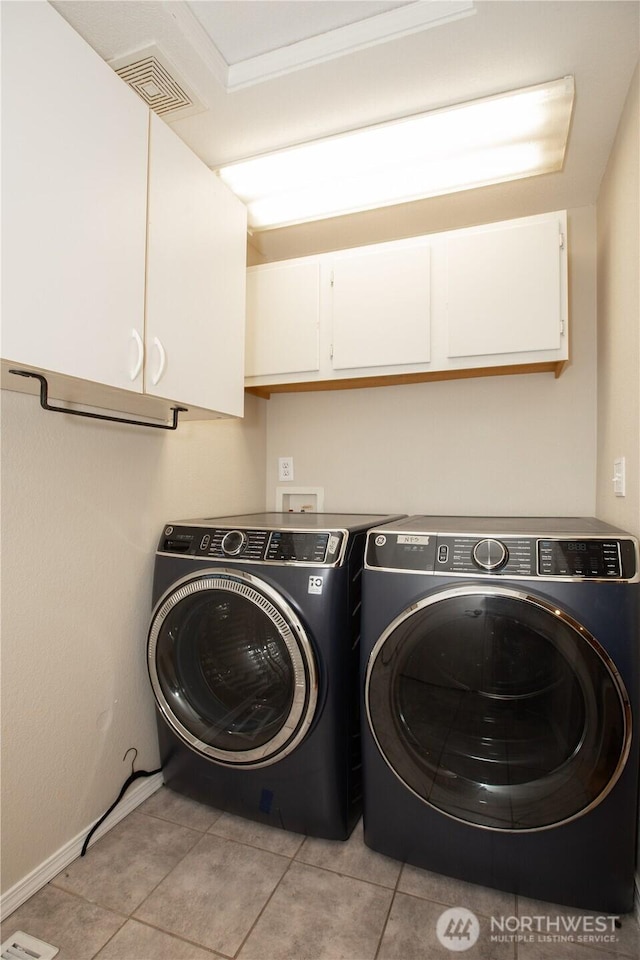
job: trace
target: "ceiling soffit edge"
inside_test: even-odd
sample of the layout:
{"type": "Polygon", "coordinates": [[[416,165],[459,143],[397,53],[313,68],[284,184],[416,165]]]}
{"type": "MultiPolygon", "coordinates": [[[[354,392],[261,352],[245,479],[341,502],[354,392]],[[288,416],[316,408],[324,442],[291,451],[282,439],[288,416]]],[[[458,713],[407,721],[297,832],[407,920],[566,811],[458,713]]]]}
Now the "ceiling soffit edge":
{"type": "Polygon", "coordinates": [[[205,29],[184,0],[165,0],[163,5],[194,50],[225,90],[231,92],[379,44],[428,29],[476,13],[474,0],[423,0],[371,17],[233,64],[228,64],[205,29]]]}

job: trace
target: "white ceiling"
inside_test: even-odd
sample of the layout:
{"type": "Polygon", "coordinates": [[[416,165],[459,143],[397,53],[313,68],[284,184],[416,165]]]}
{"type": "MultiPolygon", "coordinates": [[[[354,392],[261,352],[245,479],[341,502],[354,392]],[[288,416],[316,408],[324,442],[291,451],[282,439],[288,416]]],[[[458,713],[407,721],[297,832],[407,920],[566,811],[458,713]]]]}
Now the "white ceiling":
{"type": "Polygon", "coordinates": [[[358,50],[427,29],[431,26],[473,12],[474,0],[397,0],[393,2],[358,0],[351,2],[340,0],[245,0],[196,0],[184,4],[173,1],[172,13],[203,54],[203,59],[215,67],[219,81],[229,91],[341,56],[352,54],[358,50]]]}
{"type": "Polygon", "coordinates": [[[187,4],[190,10],[201,23],[228,64],[232,65],[338,29],[409,4],[409,0],[394,2],[355,0],[351,2],[319,2],[315,0],[283,0],[279,2],[266,2],[262,0],[220,0],[213,2],[206,0],[196,0],[187,4]]]}
{"type": "MultiPolygon", "coordinates": [[[[53,4],[107,62],[156,43],[205,107],[200,113],[172,121],[173,128],[212,169],[230,161],[331,134],[568,75],[575,77],[576,101],[565,166],[560,173],[414,205],[427,220],[424,233],[431,229],[429,210],[437,212],[433,223],[438,230],[450,209],[452,227],[487,216],[489,204],[497,204],[495,218],[594,203],[631,78],[640,53],[640,0],[461,0],[420,0],[402,3],[329,0],[168,0],[54,0],[53,4]],[[481,192],[483,212],[462,214],[461,203],[473,204],[481,192]],[[428,17],[445,17],[429,26],[428,17]]],[[[409,235],[415,228],[395,226],[389,231],[409,235]]],[[[367,242],[357,233],[344,242],[367,242]]],[[[366,230],[374,221],[361,214],[366,230]]],[[[316,236],[330,228],[318,225],[316,236]]]]}

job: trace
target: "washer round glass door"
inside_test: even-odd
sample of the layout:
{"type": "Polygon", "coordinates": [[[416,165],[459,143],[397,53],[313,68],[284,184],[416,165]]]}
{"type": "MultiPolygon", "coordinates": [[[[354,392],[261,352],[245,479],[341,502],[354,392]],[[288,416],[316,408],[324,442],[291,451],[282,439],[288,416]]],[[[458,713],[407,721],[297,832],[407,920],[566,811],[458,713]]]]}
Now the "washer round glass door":
{"type": "Polygon", "coordinates": [[[318,680],[316,663],[309,638],[291,606],[266,583],[248,574],[223,569],[206,571],[179,581],[159,602],[152,617],[147,648],[148,668],[157,703],[167,723],[192,749],[218,761],[235,766],[250,767],[263,766],[280,760],[298,746],[312,724],[317,702],[318,680]]]}
{"type": "Polygon", "coordinates": [[[597,641],[570,616],[540,598],[510,589],[459,587],[433,595],[407,609],[386,630],[373,648],[366,675],[365,693],[368,722],[384,759],[402,782],[424,802],[461,821],[496,830],[523,831],[548,828],[580,816],[603,799],[620,776],[630,749],[631,717],[628,696],[616,668],[597,641]]]}

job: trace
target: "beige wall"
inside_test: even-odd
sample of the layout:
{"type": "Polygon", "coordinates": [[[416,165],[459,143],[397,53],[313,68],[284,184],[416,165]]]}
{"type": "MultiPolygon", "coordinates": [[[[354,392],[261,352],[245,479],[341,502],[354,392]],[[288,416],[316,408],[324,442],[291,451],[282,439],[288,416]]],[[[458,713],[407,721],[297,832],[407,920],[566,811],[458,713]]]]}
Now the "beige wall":
{"type": "Polygon", "coordinates": [[[2,888],[5,893],[89,826],[111,805],[130,769],[121,760],[130,744],[138,747],[138,767],[154,769],[158,759],[154,714],[145,668],[144,645],[149,612],[154,549],[164,520],[260,509],[264,506],[265,418],[261,403],[248,397],[245,421],[184,422],[175,434],[80,420],[41,411],[35,397],[2,391],[2,888]]]}
{"type": "MultiPolygon", "coordinates": [[[[598,517],[640,536],[640,63],[634,74],[598,198],[597,211],[598,245],[598,391],[597,504],[598,517]],[[615,497],[612,487],[613,459],[623,455],[626,459],[626,497],[615,497]]],[[[640,875],[636,866],[636,901],[640,890],[640,875]]],[[[636,862],[640,865],[640,819],[636,862]]]]}
{"type": "Polygon", "coordinates": [[[597,207],[598,249],[598,420],[597,509],[598,516],[640,536],[640,147],[640,68],[636,68],[600,192],[597,207]],[[626,457],[626,498],[614,497],[611,480],[614,458],[626,457]]]}
{"type": "Polygon", "coordinates": [[[274,395],[267,403],[267,504],[274,504],[278,456],[294,456],[294,486],[324,486],[326,510],[383,510],[419,513],[482,515],[592,515],[595,509],[596,337],[596,240],[595,207],[585,207],[569,211],[571,364],[557,381],[552,374],[495,377],[363,390],[274,395]]]}

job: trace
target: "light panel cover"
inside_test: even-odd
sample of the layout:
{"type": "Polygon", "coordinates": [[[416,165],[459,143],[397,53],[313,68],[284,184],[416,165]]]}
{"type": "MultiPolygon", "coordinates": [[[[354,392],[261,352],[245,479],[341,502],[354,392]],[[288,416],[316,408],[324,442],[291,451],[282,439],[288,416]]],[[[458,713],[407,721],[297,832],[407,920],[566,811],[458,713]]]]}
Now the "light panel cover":
{"type": "Polygon", "coordinates": [[[237,196],[247,204],[249,228],[257,230],[311,221],[557,171],[563,166],[574,97],[573,76],[554,81],[311,142],[226,166],[218,171],[221,178],[237,196]]]}

